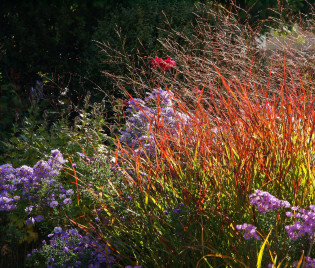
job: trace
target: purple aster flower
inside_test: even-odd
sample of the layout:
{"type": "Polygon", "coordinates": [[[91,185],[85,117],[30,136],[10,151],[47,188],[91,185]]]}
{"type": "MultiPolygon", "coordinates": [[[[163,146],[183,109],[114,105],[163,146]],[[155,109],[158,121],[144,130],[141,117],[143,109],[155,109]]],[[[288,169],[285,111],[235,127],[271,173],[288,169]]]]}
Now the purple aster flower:
{"type": "Polygon", "coordinates": [[[35,217],[35,221],[37,222],[41,222],[44,218],[44,216],[43,215],[39,215],[35,217]]]}
{"type": "Polygon", "coordinates": [[[66,198],[63,202],[65,204],[71,204],[71,202],[72,202],[70,198],[66,198]]]}
{"type": "Polygon", "coordinates": [[[67,195],[71,195],[74,194],[74,191],[71,189],[67,190],[66,193],[67,195]]]}
{"type": "Polygon", "coordinates": [[[54,202],[53,200],[50,204],[50,207],[53,207],[51,208],[56,207],[58,206],[58,202],[54,200],[54,202]]]}
{"type": "Polygon", "coordinates": [[[14,201],[19,201],[20,200],[20,196],[15,196],[13,197],[14,201]]]}
{"type": "Polygon", "coordinates": [[[65,162],[65,161],[60,151],[56,149],[57,150],[52,150],[51,152],[53,159],[61,164],[64,164],[65,162]]]}
{"type": "Polygon", "coordinates": [[[57,234],[62,232],[62,228],[60,227],[55,227],[54,230],[55,233],[57,234]]]}
{"type": "Polygon", "coordinates": [[[174,213],[178,213],[176,214],[180,213],[181,210],[177,208],[174,208],[174,213]]]}
{"type": "Polygon", "coordinates": [[[293,217],[295,215],[291,212],[287,212],[284,214],[288,217],[293,217]]]}

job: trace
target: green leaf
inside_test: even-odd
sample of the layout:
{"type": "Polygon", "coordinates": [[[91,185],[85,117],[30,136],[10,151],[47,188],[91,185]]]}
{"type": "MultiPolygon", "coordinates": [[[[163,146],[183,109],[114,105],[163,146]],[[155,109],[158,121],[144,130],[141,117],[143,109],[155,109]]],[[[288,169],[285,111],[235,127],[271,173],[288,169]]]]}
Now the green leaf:
{"type": "Polygon", "coordinates": [[[261,268],[261,264],[264,250],[265,246],[270,235],[272,231],[272,227],[264,242],[260,250],[258,257],[257,264],[257,268],[261,268]]]}

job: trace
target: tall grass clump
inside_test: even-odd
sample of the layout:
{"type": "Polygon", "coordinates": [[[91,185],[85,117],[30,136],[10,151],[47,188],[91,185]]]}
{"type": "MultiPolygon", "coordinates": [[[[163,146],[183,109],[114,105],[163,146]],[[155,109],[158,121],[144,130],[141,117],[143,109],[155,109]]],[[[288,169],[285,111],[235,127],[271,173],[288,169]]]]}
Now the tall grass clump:
{"type": "Polygon", "coordinates": [[[155,90],[143,100],[130,98],[126,126],[117,137],[117,149],[111,153],[113,163],[112,171],[121,176],[109,176],[100,184],[101,177],[94,189],[94,198],[98,213],[97,233],[119,254],[121,263],[156,267],[210,265],[216,267],[220,265],[254,267],[257,261],[257,253],[268,233],[272,229],[268,242],[269,255],[265,254],[263,265],[274,262],[274,256],[289,263],[300,259],[302,251],[314,253],[306,236],[292,240],[283,227],[292,225],[292,219],[286,217],[285,210],[291,207],[307,208],[314,203],[314,179],[313,175],[315,158],[314,145],[314,97],[311,90],[306,91],[303,82],[295,85],[292,73],[284,64],[284,76],[292,76],[291,84],[285,79],[275,88],[270,87],[273,78],[271,69],[268,85],[260,86],[250,79],[242,83],[238,81],[228,81],[217,71],[217,77],[222,81],[196,93],[194,102],[187,105],[176,90],[155,90]],[[258,189],[267,192],[287,202],[277,207],[278,211],[274,210],[264,215],[250,201],[249,195],[258,189]],[[251,221],[259,230],[257,240],[243,241],[240,224],[251,221]]]}

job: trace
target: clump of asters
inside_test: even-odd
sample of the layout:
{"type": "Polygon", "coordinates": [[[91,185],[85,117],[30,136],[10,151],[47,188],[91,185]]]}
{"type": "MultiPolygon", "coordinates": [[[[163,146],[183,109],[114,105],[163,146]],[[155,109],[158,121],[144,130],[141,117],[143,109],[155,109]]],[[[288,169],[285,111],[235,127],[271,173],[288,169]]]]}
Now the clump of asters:
{"type": "Polygon", "coordinates": [[[260,213],[264,213],[282,208],[289,208],[291,204],[287,201],[278,199],[269,193],[264,191],[259,190],[255,190],[254,194],[249,195],[251,205],[256,205],[258,210],[260,213]]]}
{"type": "Polygon", "coordinates": [[[160,89],[154,89],[152,92],[148,93],[144,100],[136,98],[128,101],[128,107],[126,111],[128,115],[125,126],[121,132],[120,141],[125,143],[137,153],[139,152],[139,145],[141,144],[140,153],[146,152],[150,152],[151,155],[154,154],[156,146],[154,133],[157,127],[164,128],[167,132],[175,137],[178,135],[177,128],[177,124],[181,124],[185,125],[190,124],[190,119],[186,114],[176,111],[173,104],[174,96],[172,92],[160,89]]]}
{"type": "MultiPolygon", "coordinates": [[[[310,254],[313,245],[315,241],[315,205],[311,205],[307,208],[300,208],[296,206],[291,207],[290,203],[284,200],[280,200],[275,197],[269,193],[260,190],[256,190],[253,194],[249,195],[251,205],[257,206],[257,208],[259,213],[264,214],[271,211],[275,211],[281,209],[289,209],[285,213],[285,217],[293,219],[293,224],[284,226],[284,228],[287,232],[289,240],[296,241],[303,237],[307,237],[309,241],[309,247],[308,254],[310,254]]],[[[247,240],[253,238],[257,240],[261,239],[256,230],[257,228],[256,226],[249,224],[245,223],[241,225],[236,225],[236,229],[240,231],[245,231],[243,237],[247,240]]],[[[305,262],[303,267],[314,267],[315,261],[309,255],[305,257],[305,262]]],[[[294,268],[298,262],[292,263],[294,268]]]]}
{"type": "Polygon", "coordinates": [[[74,193],[72,189],[66,190],[55,178],[59,173],[65,161],[60,151],[54,149],[51,153],[51,157],[47,161],[39,160],[33,167],[25,166],[25,165],[18,168],[13,168],[11,164],[5,164],[0,166],[0,211],[11,211],[17,209],[18,206],[25,206],[24,212],[28,217],[25,224],[33,224],[42,221],[44,217],[41,212],[48,208],[61,207],[71,204],[71,195],[74,193]]]}
{"type": "Polygon", "coordinates": [[[93,238],[89,235],[81,235],[76,229],[66,230],[62,230],[62,228],[57,226],[52,233],[48,235],[49,241],[47,242],[44,240],[41,247],[37,249],[33,249],[27,256],[28,257],[27,262],[30,267],[42,267],[44,265],[48,267],[104,267],[114,263],[115,259],[109,247],[105,243],[93,238]]]}

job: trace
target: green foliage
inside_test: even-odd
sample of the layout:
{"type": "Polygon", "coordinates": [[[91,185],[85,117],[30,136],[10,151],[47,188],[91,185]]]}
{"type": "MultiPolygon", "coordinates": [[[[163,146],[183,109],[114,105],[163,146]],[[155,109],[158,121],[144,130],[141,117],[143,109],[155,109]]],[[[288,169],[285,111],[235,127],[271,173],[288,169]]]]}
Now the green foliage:
{"type": "Polygon", "coordinates": [[[53,149],[58,148],[64,153],[73,156],[82,151],[82,146],[84,146],[87,152],[91,152],[106,140],[106,135],[104,131],[106,124],[105,120],[106,116],[106,112],[104,103],[91,105],[89,99],[89,95],[85,99],[84,108],[76,110],[78,115],[71,124],[69,120],[69,115],[65,111],[63,116],[59,114],[59,120],[55,122],[51,122],[51,116],[54,116],[54,112],[51,110],[43,114],[37,106],[31,106],[29,113],[29,117],[25,117],[22,122],[22,126],[18,127],[14,124],[12,137],[6,141],[2,141],[2,144],[5,148],[6,153],[0,156],[0,163],[10,163],[14,166],[19,166],[25,164],[32,165],[47,155],[53,149]],[[42,121],[37,121],[40,116],[42,121]]]}

